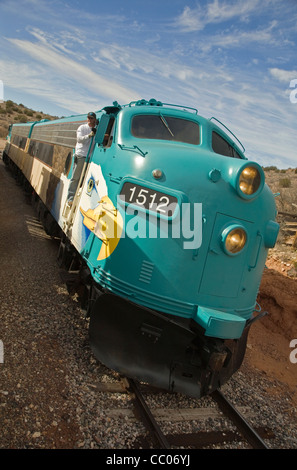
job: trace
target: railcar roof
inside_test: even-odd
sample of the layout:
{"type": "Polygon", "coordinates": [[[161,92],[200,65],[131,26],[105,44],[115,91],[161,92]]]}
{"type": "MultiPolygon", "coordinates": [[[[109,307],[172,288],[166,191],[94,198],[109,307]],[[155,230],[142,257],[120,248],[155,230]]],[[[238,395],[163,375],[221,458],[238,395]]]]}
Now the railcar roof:
{"type": "Polygon", "coordinates": [[[52,120],[48,120],[40,121],[36,123],[36,126],[39,126],[51,124],[56,124],[68,122],[87,121],[87,112],[86,114],[74,115],[69,116],[67,117],[63,117],[58,119],[52,120]]]}

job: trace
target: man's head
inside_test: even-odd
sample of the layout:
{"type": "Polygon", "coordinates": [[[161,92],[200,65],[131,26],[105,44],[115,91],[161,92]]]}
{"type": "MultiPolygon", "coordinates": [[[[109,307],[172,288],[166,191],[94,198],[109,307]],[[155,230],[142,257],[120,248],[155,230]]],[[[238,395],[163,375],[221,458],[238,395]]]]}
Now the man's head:
{"type": "Polygon", "coordinates": [[[96,114],[93,112],[89,112],[87,116],[87,120],[89,127],[95,127],[96,123],[96,114]]]}

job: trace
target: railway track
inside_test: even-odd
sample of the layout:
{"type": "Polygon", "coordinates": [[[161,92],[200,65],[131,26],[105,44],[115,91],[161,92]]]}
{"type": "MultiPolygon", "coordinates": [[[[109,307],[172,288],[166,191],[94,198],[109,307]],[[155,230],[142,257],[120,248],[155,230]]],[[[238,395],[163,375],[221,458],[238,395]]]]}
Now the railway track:
{"type": "Polygon", "coordinates": [[[243,416],[232,404],[224,395],[221,391],[217,390],[210,396],[215,400],[219,407],[222,411],[236,426],[241,434],[254,449],[268,449],[268,447],[257,431],[253,428],[243,416]]]}
{"type": "MultiPolygon", "coordinates": [[[[235,425],[238,432],[230,431],[212,431],[204,432],[188,433],[165,435],[163,432],[154,415],[154,411],[151,410],[144,397],[139,384],[131,379],[127,379],[129,386],[128,391],[134,394],[136,406],[143,423],[150,434],[154,447],[162,449],[170,449],[173,447],[181,447],[200,448],[207,447],[211,445],[222,444],[239,440],[245,440],[252,449],[269,449],[263,438],[269,439],[274,437],[273,433],[269,430],[262,428],[254,429],[248,422],[239,410],[235,408],[222,392],[217,390],[211,394],[211,398],[215,401],[224,416],[230,420],[235,425]]],[[[140,444],[145,445],[145,441],[140,444]]]]}

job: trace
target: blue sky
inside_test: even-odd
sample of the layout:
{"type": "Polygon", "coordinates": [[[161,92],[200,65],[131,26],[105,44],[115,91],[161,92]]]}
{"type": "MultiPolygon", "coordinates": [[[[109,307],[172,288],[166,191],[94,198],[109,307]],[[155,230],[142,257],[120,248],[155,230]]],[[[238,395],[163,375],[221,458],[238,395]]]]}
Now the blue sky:
{"type": "Polygon", "coordinates": [[[82,113],[102,108],[115,100],[122,104],[141,98],[155,98],[164,102],[196,107],[204,117],[214,116],[226,124],[242,142],[246,149],[246,156],[265,166],[275,165],[279,168],[297,167],[297,0],[109,0],[68,1],[52,0],[0,0],[0,79],[4,84],[4,100],[10,99],[34,109],[59,116],[82,113]]]}

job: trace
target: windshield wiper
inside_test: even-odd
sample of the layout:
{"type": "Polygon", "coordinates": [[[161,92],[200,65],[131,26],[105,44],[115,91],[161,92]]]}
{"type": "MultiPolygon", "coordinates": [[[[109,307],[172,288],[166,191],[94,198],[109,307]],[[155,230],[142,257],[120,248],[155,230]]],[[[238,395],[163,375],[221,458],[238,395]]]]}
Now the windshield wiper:
{"type": "Polygon", "coordinates": [[[160,118],[163,123],[171,135],[173,138],[174,136],[174,135],[171,130],[164,116],[160,113],[160,118]]]}

